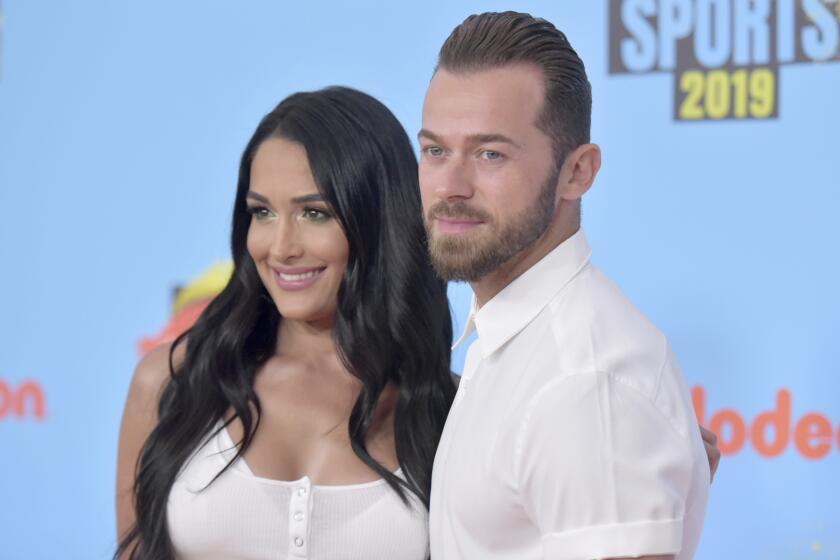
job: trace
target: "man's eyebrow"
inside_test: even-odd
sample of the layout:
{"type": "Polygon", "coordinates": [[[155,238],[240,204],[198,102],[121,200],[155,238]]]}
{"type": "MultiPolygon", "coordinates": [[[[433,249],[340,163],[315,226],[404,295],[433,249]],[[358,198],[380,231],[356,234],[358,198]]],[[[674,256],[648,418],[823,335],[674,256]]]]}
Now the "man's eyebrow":
{"type": "MultiPolygon", "coordinates": [[[[471,144],[494,143],[504,143],[509,144],[517,148],[521,148],[521,145],[505,135],[496,133],[485,133],[483,134],[474,134],[466,137],[467,142],[471,144]]],[[[442,140],[436,135],[426,129],[421,129],[418,134],[418,138],[425,138],[437,143],[442,143],[442,140]]]]}
{"type": "Polygon", "coordinates": [[[426,138],[434,142],[440,143],[440,138],[436,135],[430,131],[426,129],[422,129],[417,133],[418,139],[422,138],[426,138]]]}
{"type": "Polygon", "coordinates": [[[490,134],[477,134],[468,136],[468,140],[473,143],[479,144],[486,143],[506,143],[518,148],[522,147],[512,139],[504,135],[495,133],[490,134]]]}

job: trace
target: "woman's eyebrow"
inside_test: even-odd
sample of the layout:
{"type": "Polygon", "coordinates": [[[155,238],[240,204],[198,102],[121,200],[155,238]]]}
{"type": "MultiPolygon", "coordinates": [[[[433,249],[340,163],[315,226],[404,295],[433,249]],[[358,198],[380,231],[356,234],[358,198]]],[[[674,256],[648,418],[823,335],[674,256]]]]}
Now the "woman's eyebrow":
{"type": "MultiPolygon", "coordinates": [[[[313,194],[303,195],[292,199],[292,203],[299,204],[303,204],[313,202],[323,202],[323,196],[319,193],[311,193],[313,194]]],[[[264,204],[270,204],[269,198],[250,190],[246,194],[246,198],[251,199],[264,204]]]]}
{"type": "Polygon", "coordinates": [[[268,198],[253,191],[249,190],[246,194],[246,199],[252,199],[256,201],[267,205],[269,202],[268,198]]]}
{"type": "Polygon", "coordinates": [[[312,202],[321,202],[324,200],[322,195],[319,193],[312,193],[314,194],[305,195],[293,198],[291,202],[298,204],[302,204],[312,202]]]}

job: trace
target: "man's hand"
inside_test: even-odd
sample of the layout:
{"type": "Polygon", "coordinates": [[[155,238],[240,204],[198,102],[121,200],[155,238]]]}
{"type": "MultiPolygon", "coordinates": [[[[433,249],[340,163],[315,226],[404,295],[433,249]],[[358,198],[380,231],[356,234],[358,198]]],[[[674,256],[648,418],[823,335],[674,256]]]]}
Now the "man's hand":
{"type": "Polygon", "coordinates": [[[700,430],[709,463],[711,475],[711,479],[713,480],[718,467],[721,455],[719,448],[717,446],[717,437],[715,433],[701,426],[700,425],[700,430]]]}

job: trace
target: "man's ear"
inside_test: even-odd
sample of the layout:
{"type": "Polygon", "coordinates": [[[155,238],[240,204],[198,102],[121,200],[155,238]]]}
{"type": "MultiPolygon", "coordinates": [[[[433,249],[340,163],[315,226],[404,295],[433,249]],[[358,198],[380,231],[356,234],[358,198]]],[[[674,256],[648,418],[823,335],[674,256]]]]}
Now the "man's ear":
{"type": "Polygon", "coordinates": [[[601,166],[601,151],[599,146],[595,144],[582,144],[569,153],[564,162],[558,180],[558,198],[565,200],[578,200],[586,193],[593,183],[601,166]]]}

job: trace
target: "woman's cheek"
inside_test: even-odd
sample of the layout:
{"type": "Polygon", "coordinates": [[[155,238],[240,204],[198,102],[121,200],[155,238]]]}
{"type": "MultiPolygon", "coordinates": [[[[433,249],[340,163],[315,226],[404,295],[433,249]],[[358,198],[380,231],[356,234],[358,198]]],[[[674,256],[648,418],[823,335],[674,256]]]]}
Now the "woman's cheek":
{"type": "Polygon", "coordinates": [[[258,261],[265,258],[268,252],[268,242],[267,227],[256,228],[252,226],[249,230],[247,237],[246,244],[247,249],[253,260],[258,261]]]}

